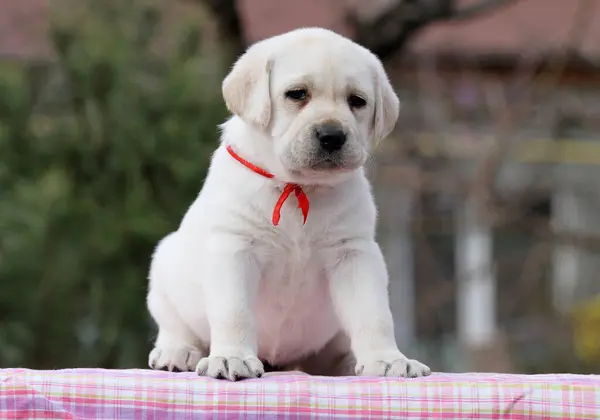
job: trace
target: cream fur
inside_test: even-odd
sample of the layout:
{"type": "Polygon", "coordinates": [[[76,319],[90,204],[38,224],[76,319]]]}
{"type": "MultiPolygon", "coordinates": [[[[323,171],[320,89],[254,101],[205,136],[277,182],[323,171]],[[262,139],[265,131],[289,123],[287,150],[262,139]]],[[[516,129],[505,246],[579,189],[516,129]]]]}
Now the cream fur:
{"type": "Polygon", "coordinates": [[[220,147],[215,151],[204,186],[177,229],[159,243],[152,260],[149,277],[148,309],[158,326],[158,337],[148,360],[152,368],[196,370],[199,374],[230,379],[262,376],[264,361],[290,369],[298,367],[307,373],[327,375],[428,376],[430,369],[416,360],[407,359],[396,346],[387,290],[388,276],[382,254],[375,240],[376,207],[362,167],[374,142],[386,136],[394,127],[400,104],[378,59],[366,49],[331,31],[306,27],[254,44],[238,61],[223,82],[223,95],[233,117],[224,123],[220,147]],[[314,128],[326,120],[341,124],[348,136],[343,148],[329,161],[314,138],[314,128]],[[272,209],[287,181],[300,184],[310,200],[310,212],[305,226],[293,195],[283,206],[280,224],[276,227],[271,224],[272,209]],[[276,175],[274,179],[263,178],[234,160],[224,148],[229,144],[244,158],[276,175]],[[301,105],[289,101],[284,92],[299,85],[310,91],[310,99],[301,105]],[[363,109],[350,109],[346,98],[356,92],[368,102],[363,109]]]}

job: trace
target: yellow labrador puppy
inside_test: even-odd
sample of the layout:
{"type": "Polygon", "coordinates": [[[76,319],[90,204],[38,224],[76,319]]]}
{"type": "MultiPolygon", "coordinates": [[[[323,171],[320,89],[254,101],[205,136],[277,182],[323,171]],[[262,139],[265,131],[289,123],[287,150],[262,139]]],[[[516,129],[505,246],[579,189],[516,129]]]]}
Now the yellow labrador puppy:
{"type": "Polygon", "coordinates": [[[251,45],[222,83],[223,97],[233,116],[222,125],[221,146],[214,152],[207,180],[177,229],[160,242],[152,259],[147,307],[158,326],[158,336],[148,361],[152,368],[179,371],[196,370],[197,374],[232,380],[260,377],[266,370],[298,367],[306,373],[326,375],[422,376],[431,373],[426,365],[406,357],[397,347],[387,292],[388,276],[384,259],[375,239],[376,208],[363,168],[373,143],[389,135],[399,114],[399,102],[379,60],[370,51],[329,30],[305,27],[251,45]]]}

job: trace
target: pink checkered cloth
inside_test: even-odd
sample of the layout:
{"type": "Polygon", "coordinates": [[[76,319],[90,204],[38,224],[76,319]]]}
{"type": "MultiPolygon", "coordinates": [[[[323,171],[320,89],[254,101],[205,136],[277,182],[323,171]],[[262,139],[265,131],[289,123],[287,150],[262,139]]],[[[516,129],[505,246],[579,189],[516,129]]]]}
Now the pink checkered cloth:
{"type": "Polygon", "coordinates": [[[295,375],[271,376],[255,380],[247,380],[234,383],[199,377],[192,373],[170,373],[145,370],[117,370],[83,369],[44,371],[20,369],[0,369],[0,419],[133,419],[137,420],[222,419],[307,419],[327,418],[344,419],[536,419],[600,419],[600,376],[564,375],[436,374],[418,379],[362,378],[358,377],[336,378],[295,375]]]}

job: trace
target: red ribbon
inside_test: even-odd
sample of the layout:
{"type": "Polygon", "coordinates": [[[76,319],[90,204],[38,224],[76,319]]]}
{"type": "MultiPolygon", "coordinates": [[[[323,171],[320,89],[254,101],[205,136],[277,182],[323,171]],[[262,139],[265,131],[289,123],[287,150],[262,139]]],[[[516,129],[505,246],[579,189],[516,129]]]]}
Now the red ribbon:
{"type": "MultiPolygon", "coordinates": [[[[277,226],[279,223],[281,214],[281,208],[292,192],[294,192],[298,202],[298,206],[301,210],[303,215],[304,223],[305,224],[308,216],[310,204],[308,199],[301,186],[291,183],[287,183],[284,188],[273,210],[272,219],[273,225],[277,226]]],[[[274,178],[274,175],[244,159],[236,153],[229,144],[226,148],[230,155],[236,160],[254,172],[267,178],[274,178]]]]}

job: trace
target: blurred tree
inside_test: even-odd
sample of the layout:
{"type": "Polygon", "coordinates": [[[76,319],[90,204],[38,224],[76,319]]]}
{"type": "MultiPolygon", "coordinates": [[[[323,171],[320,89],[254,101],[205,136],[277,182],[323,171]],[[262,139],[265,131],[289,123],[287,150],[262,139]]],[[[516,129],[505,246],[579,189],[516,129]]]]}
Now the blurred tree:
{"type": "Polygon", "coordinates": [[[213,12],[216,17],[219,32],[221,36],[229,42],[239,55],[244,50],[244,43],[241,22],[238,11],[236,0],[194,0],[203,4],[213,12]]]}
{"type": "MultiPolygon", "coordinates": [[[[393,55],[401,53],[408,42],[424,28],[432,24],[444,21],[455,21],[473,19],[520,0],[472,0],[465,5],[463,0],[392,0],[387,8],[367,19],[361,17],[359,13],[350,13],[348,17],[351,24],[356,30],[356,41],[369,48],[384,61],[393,55]]],[[[238,0],[192,0],[195,2],[203,4],[212,10],[216,16],[220,34],[234,44],[238,50],[243,49],[244,42],[242,29],[243,24],[238,11],[238,0]]]]}
{"type": "Polygon", "coordinates": [[[146,275],[152,249],[162,236],[176,228],[181,216],[200,188],[218,135],[216,127],[226,116],[220,95],[220,81],[228,63],[201,43],[202,22],[177,22],[178,33],[164,43],[163,9],[147,1],[81,0],[76,7],[61,8],[49,34],[56,53],[52,63],[0,63],[0,287],[0,367],[58,368],[87,366],[114,367],[144,367],[154,331],[145,308],[146,275]]]}
{"type": "Polygon", "coordinates": [[[357,40],[370,49],[382,59],[385,60],[403,51],[409,41],[423,29],[433,24],[446,21],[462,21],[478,17],[520,0],[475,0],[468,2],[461,0],[395,0],[390,7],[371,19],[364,20],[351,15],[351,19],[357,31],[357,40]]]}

